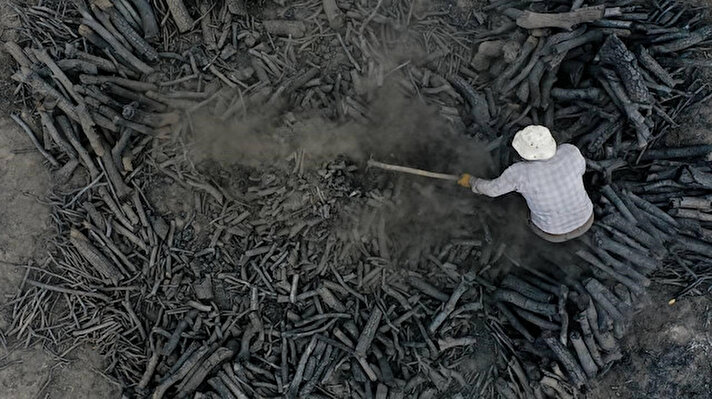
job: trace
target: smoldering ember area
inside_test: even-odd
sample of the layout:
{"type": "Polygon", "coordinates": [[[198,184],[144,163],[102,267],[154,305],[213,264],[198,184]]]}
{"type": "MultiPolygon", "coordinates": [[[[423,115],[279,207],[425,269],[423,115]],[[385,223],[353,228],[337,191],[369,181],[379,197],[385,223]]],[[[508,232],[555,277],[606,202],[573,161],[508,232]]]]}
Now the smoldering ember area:
{"type": "Polygon", "coordinates": [[[712,3],[698,0],[4,0],[0,10],[0,398],[381,399],[575,399],[712,399],[712,3]]]}

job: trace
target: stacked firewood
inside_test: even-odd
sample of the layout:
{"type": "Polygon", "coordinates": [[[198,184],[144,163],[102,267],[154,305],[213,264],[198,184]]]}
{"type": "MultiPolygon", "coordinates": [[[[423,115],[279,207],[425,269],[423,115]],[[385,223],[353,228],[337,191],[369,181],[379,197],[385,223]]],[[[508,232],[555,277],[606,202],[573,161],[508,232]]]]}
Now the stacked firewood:
{"type": "MultiPolygon", "coordinates": [[[[657,279],[669,279],[675,276],[683,287],[678,297],[704,288],[703,276],[712,264],[712,237],[710,233],[710,208],[712,171],[706,162],[695,165],[692,148],[684,150],[688,163],[657,159],[650,166],[644,182],[625,180],[601,188],[602,197],[596,208],[597,220],[590,235],[578,241],[576,266],[563,265],[552,275],[531,270],[521,275],[507,275],[493,296],[498,307],[520,339],[516,341],[522,353],[528,353],[525,365],[540,361],[557,362],[547,371],[525,366],[529,379],[504,382],[498,386],[502,394],[519,391],[533,392],[539,390],[551,397],[566,399],[621,357],[619,341],[627,331],[635,309],[646,302],[646,289],[655,275],[657,279]]],[[[647,157],[661,158],[675,153],[664,151],[647,153],[647,157]]],[[[707,154],[709,148],[697,146],[698,154],[707,154]]]]}
{"type": "Polygon", "coordinates": [[[492,19],[492,30],[483,36],[470,65],[479,74],[472,82],[484,90],[476,91],[461,81],[453,81],[453,85],[460,90],[469,103],[475,129],[487,139],[505,142],[518,126],[536,123],[550,126],[559,142],[573,142],[593,160],[612,159],[649,148],[672,127],[677,126],[674,120],[685,106],[704,99],[704,85],[684,74],[685,68],[673,68],[688,65],[704,65],[706,61],[695,59],[694,47],[712,38],[712,29],[701,19],[701,15],[676,2],[668,2],[666,7],[659,8],[648,2],[606,2],[597,6],[583,7],[579,1],[570,4],[543,2],[532,3],[525,9],[512,8],[511,2],[494,2],[486,8],[496,11],[492,19]],[[497,139],[496,135],[505,135],[505,140],[497,139]]]}

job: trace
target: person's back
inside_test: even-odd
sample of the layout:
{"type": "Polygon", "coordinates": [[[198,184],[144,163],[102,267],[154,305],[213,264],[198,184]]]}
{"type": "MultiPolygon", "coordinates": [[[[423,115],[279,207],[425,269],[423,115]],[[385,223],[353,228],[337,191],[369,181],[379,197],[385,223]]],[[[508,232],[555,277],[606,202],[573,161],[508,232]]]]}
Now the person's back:
{"type": "Polygon", "coordinates": [[[590,217],[593,211],[593,205],[584,188],[582,176],[585,171],[586,163],[578,148],[569,144],[563,144],[558,147],[555,155],[551,159],[535,161],[525,161],[512,165],[519,176],[516,191],[522,194],[526,201],[531,212],[531,220],[533,224],[545,232],[551,234],[562,234],[572,231],[585,223],[590,217]]]}

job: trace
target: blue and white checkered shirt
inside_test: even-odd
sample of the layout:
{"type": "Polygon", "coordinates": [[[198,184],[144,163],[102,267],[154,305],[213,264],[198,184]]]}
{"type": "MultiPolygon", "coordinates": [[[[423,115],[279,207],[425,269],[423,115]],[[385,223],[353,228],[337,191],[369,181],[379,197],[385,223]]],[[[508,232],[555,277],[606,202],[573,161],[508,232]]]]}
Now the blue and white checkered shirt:
{"type": "Polygon", "coordinates": [[[515,191],[523,195],[530,210],[532,223],[543,231],[550,234],[561,234],[568,233],[585,224],[593,213],[593,205],[584,187],[582,177],[586,168],[586,163],[578,148],[570,144],[563,144],[558,147],[555,155],[551,159],[536,161],[526,161],[513,164],[497,178],[492,180],[473,178],[471,182],[472,192],[495,197],[515,191]]]}

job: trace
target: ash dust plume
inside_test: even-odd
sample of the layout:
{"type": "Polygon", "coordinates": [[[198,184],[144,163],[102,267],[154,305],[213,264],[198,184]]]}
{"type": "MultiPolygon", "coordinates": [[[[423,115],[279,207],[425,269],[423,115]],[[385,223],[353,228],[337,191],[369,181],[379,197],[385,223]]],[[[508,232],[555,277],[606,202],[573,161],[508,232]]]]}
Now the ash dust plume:
{"type": "Polygon", "coordinates": [[[422,252],[456,236],[467,238],[473,235],[470,227],[478,224],[473,218],[480,217],[475,210],[477,200],[473,194],[452,182],[395,173],[378,169],[366,169],[366,160],[371,159],[444,173],[457,174],[468,172],[474,175],[489,176],[490,156],[484,149],[484,145],[454,129],[430,107],[415,99],[405,98],[397,89],[385,87],[378,92],[369,110],[371,122],[367,125],[350,122],[340,124],[320,117],[297,115],[302,118],[288,127],[283,124],[283,115],[276,110],[255,112],[242,119],[223,122],[206,115],[193,119],[193,140],[190,145],[195,160],[216,162],[224,168],[236,164],[262,171],[291,173],[293,162],[287,162],[287,158],[296,151],[303,150],[305,154],[306,173],[313,173],[338,157],[344,158],[360,167],[353,175],[364,196],[356,207],[350,206],[339,215],[341,227],[351,232],[357,231],[363,242],[385,234],[389,250],[379,255],[392,261],[419,258],[422,252]],[[365,200],[378,198],[379,207],[372,207],[374,201],[365,200]]]}

